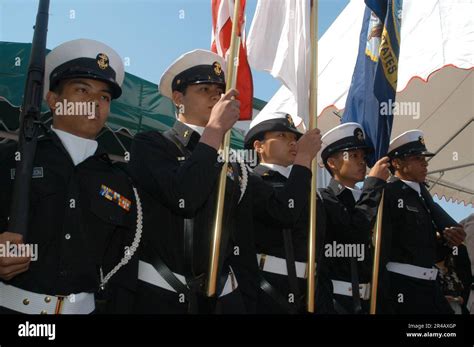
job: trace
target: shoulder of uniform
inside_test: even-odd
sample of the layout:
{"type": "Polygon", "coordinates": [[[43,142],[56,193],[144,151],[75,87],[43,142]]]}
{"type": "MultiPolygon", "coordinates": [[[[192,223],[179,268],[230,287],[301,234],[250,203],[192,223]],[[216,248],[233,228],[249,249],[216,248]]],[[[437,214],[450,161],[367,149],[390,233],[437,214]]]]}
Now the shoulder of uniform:
{"type": "Polygon", "coordinates": [[[4,162],[9,160],[13,160],[14,155],[17,150],[19,144],[15,141],[8,141],[5,143],[0,143],[0,162],[4,162]]]}
{"type": "Polygon", "coordinates": [[[318,194],[323,204],[330,204],[331,206],[334,204],[340,204],[340,201],[334,190],[329,187],[325,187],[327,188],[323,188],[319,189],[319,194],[318,194]]]}
{"type": "Polygon", "coordinates": [[[185,124],[180,121],[176,121],[172,128],[170,130],[171,134],[182,144],[186,147],[191,142],[195,143],[199,139],[200,135],[192,129],[185,124]]]}
{"type": "Polygon", "coordinates": [[[322,188],[318,189],[318,190],[321,195],[325,197],[334,196],[334,192],[328,187],[324,187],[326,188],[322,188]]]}
{"type": "Polygon", "coordinates": [[[336,195],[336,196],[340,194],[344,191],[345,187],[345,186],[341,184],[341,183],[334,179],[331,179],[329,184],[327,188],[327,190],[331,192],[331,194],[336,195]]]}
{"type": "Polygon", "coordinates": [[[253,169],[254,174],[255,174],[262,177],[274,176],[274,172],[269,168],[263,165],[259,165],[253,169]]]}
{"type": "Polygon", "coordinates": [[[399,196],[404,192],[408,191],[407,188],[412,189],[409,187],[402,181],[397,178],[396,180],[389,180],[385,186],[384,191],[385,189],[385,195],[389,200],[394,198],[395,197],[399,196]]]}
{"type": "Polygon", "coordinates": [[[387,181],[386,188],[391,189],[398,188],[404,185],[404,182],[399,179],[398,177],[393,176],[387,181]]]}
{"type": "Polygon", "coordinates": [[[129,171],[128,170],[128,166],[126,163],[120,162],[111,162],[111,167],[113,168],[114,172],[117,172],[117,174],[123,176],[130,177],[129,171]]]}
{"type": "Polygon", "coordinates": [[[158,131],[147,131],[140,133],[136,134],[133,140],[136,143],[140,143],[152,145],[153,147],[168,145],[170,141],[161,133],[158,131]]]}
{"type": "Polygon", "coordinates": [[[392,176],[391,175],[387,181],[388,183],[392,183],[401,182],[400,178],[396,177],[398,176],[393,175],[392,176]]]}
{"type": "Polygon", "coordinates": [[[12,150],[17,148],[18,142],[17,142],[13,140],[8,140],[8,141],[1,143],[0,144],[0,153],[4,153],[12,150]]]}
{"type": "Polygon", "coordinates": [[[153,130],[152,131],[148,131],[142,132],[139,133],[134,136],[134,139],[143,140],[152,139],[163,138],[163,136],[159,131],[153,130]]]}
{"type": "Polygon", "coordinates": [[[317,188],[317,192],[320,197],[321,197],[328,194],[327,189],[328,188],[317,188]]]}
{"type": "Polygon", "coordinates": [[[323,187],[325,188],[318,188],[317,190],[322,194],[328,194],[330,193],[330,189],[327,187],[323,187]]]}
{"type": "Polygon", "coordinates": [[[175,122],[172,128],[179,136],[186,136],[187,137],[193,130],[186,125],[180,121],[179,120],[175,122]]]}

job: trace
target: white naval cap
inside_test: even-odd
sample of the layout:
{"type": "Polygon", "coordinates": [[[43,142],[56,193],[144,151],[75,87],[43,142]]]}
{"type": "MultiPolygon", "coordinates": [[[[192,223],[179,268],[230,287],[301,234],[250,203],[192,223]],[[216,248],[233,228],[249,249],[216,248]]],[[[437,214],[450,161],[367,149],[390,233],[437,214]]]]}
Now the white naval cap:
{"type": "Polygon", "coordinates": [[[174,90],[182,91],[187,85],[204,83],[221,84],[225,90],[225,60],[220,56],[208,50],[196,49],[182,55],[173,62],[166,70],[161,77],[159,84],[159,92],[163,95],[171,99],[174,90]]]}
{"type": "Polygon", "coordinates": [[[416,129],[407,131],[396,137],[390,142],[388,152],[388,156],[391,158],[413,155],[422,155],[431,157],[435,155],[427,150],[424,139],[424,134],[421,130],[416,129]]]}
{"type": "Polygon", "coordinates": [[[120,56],[110,47],[98,41],[87,39],[76,39],[64,43],[58,46],[48,53],[45,60],[44,99],[48,91],[55,87],[60,80],[74,78],[83,78],[100,80],[109,84],[112,89],[112,98],[118,98],[121,94],[121,88],[124,78],[124,65],[120,56]]]}
{"type": "Polygon", "coordinates": [[[321,149],[318,153],[318,163],[325,164],[329,156],[337,152],[354,149],[364,149],[367,151],[372,151],[372,149],[365,140],[365,133],[362,126],[359,123],[351,122],[341,124],[326,132],[322,137],[322,145],[321,149]]]}
{"type": "Polygon", "coordinates": [[[245,148],[253,148],[253,144],[255,140],[257,140],[264,135],[265,132],[274,131],[280,131],[291,132],[297,135],[298,139],[303,135],[296,127],[291,115],[283,111],[271,111],[269,112],[260,112],[251,122],[247,133],[244,142],[245,148]]]}

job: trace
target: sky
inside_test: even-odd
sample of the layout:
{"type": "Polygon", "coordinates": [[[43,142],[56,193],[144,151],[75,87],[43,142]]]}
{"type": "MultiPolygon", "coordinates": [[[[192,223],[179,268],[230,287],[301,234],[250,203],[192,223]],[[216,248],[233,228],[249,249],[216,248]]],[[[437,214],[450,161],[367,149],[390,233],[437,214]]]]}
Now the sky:
{"type": "MultiPolygon", "coordinates": [[[[112,47],[123,57],[128,57],[126,71],[157,84],[167,66],[183,53],[198,48],[209,49],[211,40],[211,23],[210,0],[50,0],[50,14],[47,47],[52,48],[65,41],[80,38],[89,38],[101,41],[112,47]]],[[[0,0],[0,41],[31,42],[33,33],[32,29],[36,15],[38,0],[0,0]]],[[[320,37],[349,1],[343,0],[319,0],[320,17],[319,26],[320,37]]],[[[279,82],[265,72],[253,71],[255,96],[267,102],[280,86],[279,82]]],[[[248,33],[256,6],[257,0],[247,0],[246,25],[248,33]]]]}
{"type": "MultiPolygon", "coordinates": [[[[182,54],[196,48],[209,49],[211,38],[211,21],[210,0],[50,0],[50,13],[48,31],[47,46],[51,49],[65,41],[81,38],[89,38],[104,42],[115,49],[124,58],[126,71],[157,84],[166,67],[182,54]]],[[[0,41],[23,42],[31,42],[37,9],[38,0],[0,0],[0,41]]],[[[319,0],[319,16],[318,29],[320,38],[347,4],[349,0],[319,0]]],[[[254,96],[265,101],[269,100],[282,84],[267,73],[253,70],[254,88],[254,96]]],[[[440,203],[457,222],[474,212],[472,207],[441,200],[440,203]]],[[[255,9],[257,0],[247,0],[246,17],[246,25],[248,33],[255,9]]]]}

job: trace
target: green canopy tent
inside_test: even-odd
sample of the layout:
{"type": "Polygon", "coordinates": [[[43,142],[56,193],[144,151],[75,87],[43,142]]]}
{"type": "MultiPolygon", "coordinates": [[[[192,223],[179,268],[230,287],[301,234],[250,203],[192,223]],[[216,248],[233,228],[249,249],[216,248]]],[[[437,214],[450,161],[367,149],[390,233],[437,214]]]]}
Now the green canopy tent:
{"type": "MultiPolygon", "coordinates": [[[[124,156],[125,152],[129,151],[132,137],[137,133],[152,130],[164,131],[172,127],[175,121],[175,107],[169,99],[158,93],[157,85],[126,72],[124,82],[122,87],[123,93],[119,99],[112,101],[111,110],[106,126],[97,137],[98,142],[117,160],[124,156]]],[[[16,140],[19,124],[20,108],[22,104],[24,88],[29,59],[31,44],[7,42],[0,42],[0,141],[16,140]]],[[[232,129],[231,146],[236,149],[243,148],[244,133],[238,129],[232,129]]],[[[43,103],[41,120],[48,126],[51,122],[51,115],[46,105],[43,103]]]]}

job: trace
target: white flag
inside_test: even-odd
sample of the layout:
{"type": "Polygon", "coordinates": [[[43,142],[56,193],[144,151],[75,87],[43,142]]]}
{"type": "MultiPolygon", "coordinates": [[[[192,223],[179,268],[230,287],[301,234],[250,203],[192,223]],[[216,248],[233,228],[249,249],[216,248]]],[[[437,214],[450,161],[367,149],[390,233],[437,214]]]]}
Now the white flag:
{"type": "Polygon", "coordinates": [[[295,120],[295,124],[299,124],[298,117],[303,118],[307,123],[309,110],[310,58],[310,1],[278,0],[259,0],[247,39],[247,48],[249,64],[253,69],[269,71],[273,77],[279,79],[291,92],[294,97],[297,107],[297,114],[291,114],[295,120]]]}

